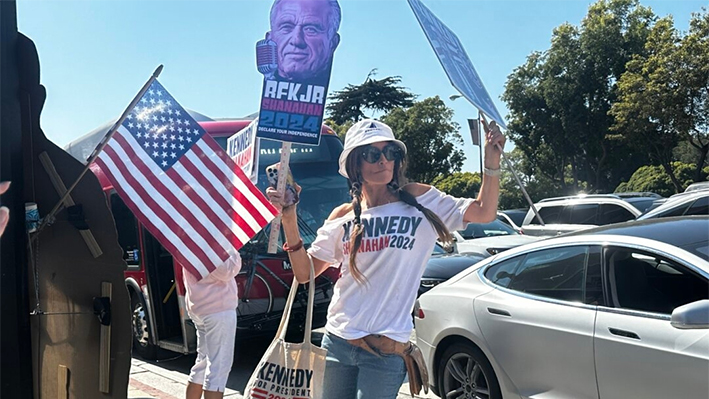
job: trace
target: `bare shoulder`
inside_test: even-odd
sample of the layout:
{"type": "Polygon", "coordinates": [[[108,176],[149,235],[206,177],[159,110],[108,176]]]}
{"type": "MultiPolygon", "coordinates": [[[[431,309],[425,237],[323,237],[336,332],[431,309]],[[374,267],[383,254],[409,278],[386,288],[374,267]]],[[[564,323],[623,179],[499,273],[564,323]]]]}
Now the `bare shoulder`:
{"type": "Polygon", "coordinates": [[[344,216],[351,211],[352,211],[353,208],[351,203],[346,203],[339,206],[333,210],[328,218],[328,220],[333,220],[338,218],[344,216]]]}
{"type": "Polygon", "coordinates": [[[414,183],[416,182],[412,183],[409,183],[402,187],[403,190],[407,191],[407,192],[415,197],[417,197],[427,192],[431,189],[430,185],[419,183],[414,183]]]}

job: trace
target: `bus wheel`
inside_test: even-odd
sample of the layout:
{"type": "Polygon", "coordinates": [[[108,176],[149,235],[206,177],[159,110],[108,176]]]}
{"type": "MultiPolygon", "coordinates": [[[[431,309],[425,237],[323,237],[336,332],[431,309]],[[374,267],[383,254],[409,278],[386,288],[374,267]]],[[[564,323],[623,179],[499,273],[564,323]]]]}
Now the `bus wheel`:
{"type": "Polygon", "coordinates": [[[149,360],[153,360],[157,359],[157,346],[151,343],[150,328],[146,310],[146,305],[141,294],[133,292],[131,294],[132,326],[133,348],[143,359],[149,360]]]}

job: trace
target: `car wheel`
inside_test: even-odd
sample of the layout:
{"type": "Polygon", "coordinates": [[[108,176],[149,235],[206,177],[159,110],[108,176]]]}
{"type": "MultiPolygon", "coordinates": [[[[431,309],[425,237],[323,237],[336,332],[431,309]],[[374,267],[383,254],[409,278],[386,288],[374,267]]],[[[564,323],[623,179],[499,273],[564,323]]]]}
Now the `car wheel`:
{"type": "Polygon", "coordinates": [[[133,349],[144,359],[149,360],[153,360],[157,359],[157,346],[151,343],[150,326],[147,314],[145,301],[140,293],[131,292],[131,322],[133,341],[133,349]]]}
{"type": "Polygon", "coordinates": [[[495,372],[487,358],[477,347],[467,343],[455,343],[446,349],[441,357],[438,367],[438,390],[442,398],[489,399],[503,399],[495,372]]]}

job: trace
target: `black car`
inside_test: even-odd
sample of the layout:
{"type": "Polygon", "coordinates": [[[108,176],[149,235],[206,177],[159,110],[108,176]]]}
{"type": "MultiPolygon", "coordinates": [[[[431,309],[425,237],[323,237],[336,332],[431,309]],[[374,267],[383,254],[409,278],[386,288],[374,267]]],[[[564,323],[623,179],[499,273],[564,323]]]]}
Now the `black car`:
{"type": "Polygon", "coordinates": [[[475,254],[450,254],[440,245],[436,243],[431,257],[428,262],[420,283],[418,294],[419,296],[439,284],[445,281],[476,263],[486,258],[486,256],[475,254]]]}

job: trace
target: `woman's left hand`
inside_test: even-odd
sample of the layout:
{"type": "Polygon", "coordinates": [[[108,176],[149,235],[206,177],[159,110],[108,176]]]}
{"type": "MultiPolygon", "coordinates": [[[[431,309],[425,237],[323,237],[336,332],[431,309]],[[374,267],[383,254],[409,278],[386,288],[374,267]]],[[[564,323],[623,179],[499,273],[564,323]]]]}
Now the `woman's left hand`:
{"type": "Polygon", "coordinates": [[[506,140],[499,127],[495,121],[490,121],[489,126],[483,116],[482,123],[486,134],[485,145],[485,167],[495,169],[499,168],[499,163],[506,140]]]}

